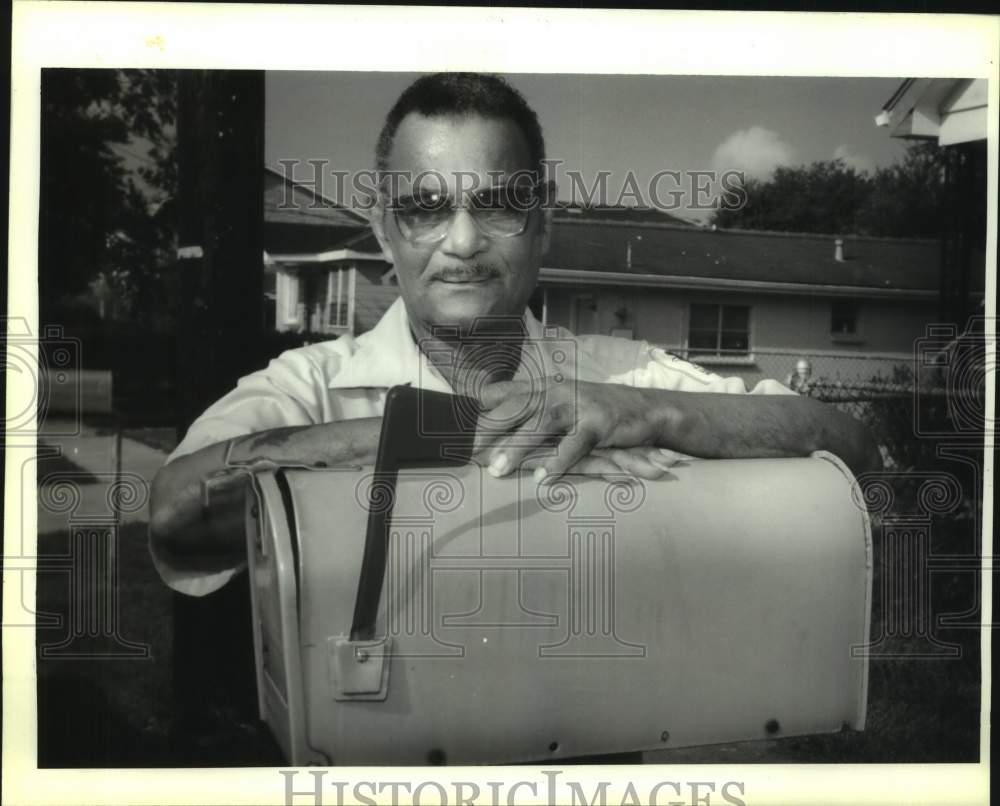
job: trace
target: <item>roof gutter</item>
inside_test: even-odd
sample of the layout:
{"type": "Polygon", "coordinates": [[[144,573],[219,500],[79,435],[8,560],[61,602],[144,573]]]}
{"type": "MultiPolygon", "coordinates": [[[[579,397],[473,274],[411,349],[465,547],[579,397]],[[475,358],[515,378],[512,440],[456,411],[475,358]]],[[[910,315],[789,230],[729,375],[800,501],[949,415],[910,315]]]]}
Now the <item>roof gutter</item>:
{"type": "Polygon", "coordinates": [[[895,107],[901,98],[915,82],[915,78],[907,78],[898,86],[891,96],[885,103],[882,108],[883,112],[891,112],[895,107]]]}
{"type": "Polygon", "coordinates": [[[332,262],[342,260],[384,260],[381,254],[359,252],[348,249],[340,249],[315,253],[287,254],[269,254],[270,260],[276,263],[291,264],[320,263],[332,262]]]}
{"type": "Polygon", "coordinates": [[[744,292],[763,292],[786,295],[812,295],[904,299],[937,300],[938,290],[887,288],[823,284],[777,282],[686,276],[642,274],[619,272],[560,269],[543,267],[540,271],[540,281],[560,285],[572,285],[625,286],[651,288],[668,288],[688,290],[720,290],[744,292]]]}

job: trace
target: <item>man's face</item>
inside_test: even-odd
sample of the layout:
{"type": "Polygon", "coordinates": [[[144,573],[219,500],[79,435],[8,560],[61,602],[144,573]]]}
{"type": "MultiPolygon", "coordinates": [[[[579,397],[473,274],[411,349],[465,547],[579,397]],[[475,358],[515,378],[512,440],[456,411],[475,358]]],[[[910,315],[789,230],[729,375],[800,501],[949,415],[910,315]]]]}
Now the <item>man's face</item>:
{"type": "MultiPolygon", "coordinates": [[[[435,326],[457,327],[466,334],[479,316],[521,316],[535,286],[547,238],[545,212],[532,210],[523,234],[507,237],[487,235],[480,229],[467,208],[458,209],[451,215],[443,241],[418,245],[405,237],[392,210],[378,209],[372,225],[387,258],[394,263],[408,315],[417,333],[430,333],[435,326]]],[[[427,117],[413,112],[400,122],[389,159],[389,170],[405,176],[391,192],[399,199],[419,190],[410,183],[422,174],[427,178],[420,186],[425,191],[441,191],[453,199],[471,189],[482,190],[503,181],[499,178],[534,169],[525,137],[513,121],[472,116],[427,117]]]]}

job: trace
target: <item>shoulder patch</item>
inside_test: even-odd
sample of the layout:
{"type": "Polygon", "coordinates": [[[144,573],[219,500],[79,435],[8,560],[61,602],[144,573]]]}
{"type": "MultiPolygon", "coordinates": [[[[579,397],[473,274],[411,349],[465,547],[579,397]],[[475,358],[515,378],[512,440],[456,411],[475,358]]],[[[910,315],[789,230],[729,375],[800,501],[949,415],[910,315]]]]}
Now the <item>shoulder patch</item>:
{"type": "Polygon", "coordinates": [[[683,364],[685,368],[690,368],[703,375],[711,375],[711,373],[703,367],[684,358],[672,352],[660,347],[655,347],[654,351],[658,352],[670,362],[675,363],[683,364]]]}

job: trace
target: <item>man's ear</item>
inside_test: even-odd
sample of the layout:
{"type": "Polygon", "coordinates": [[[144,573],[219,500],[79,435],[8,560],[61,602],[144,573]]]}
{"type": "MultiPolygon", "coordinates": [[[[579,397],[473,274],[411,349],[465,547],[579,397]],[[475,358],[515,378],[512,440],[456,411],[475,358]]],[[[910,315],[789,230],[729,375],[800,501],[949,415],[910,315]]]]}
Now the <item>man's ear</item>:
{"type": "Polygon", "coordinates": [[[386,236],[384,224],[385,220],[385,208],[383,202],[380,198],[369,212],[370,225],[379,244],[383,255],[387,262],[394,265],[395,261],[389,241],[386,236]]]}

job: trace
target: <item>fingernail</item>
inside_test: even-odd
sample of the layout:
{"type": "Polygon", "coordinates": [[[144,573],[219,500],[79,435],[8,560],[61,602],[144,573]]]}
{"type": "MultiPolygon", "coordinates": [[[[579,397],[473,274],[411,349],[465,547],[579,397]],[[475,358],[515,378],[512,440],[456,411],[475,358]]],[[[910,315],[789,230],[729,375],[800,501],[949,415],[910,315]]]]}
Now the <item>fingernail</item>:
{"type": "Polygon", "coordinates": [[[543,482],[547,476],[547,472],[545,468],[540,466],[541,467],[536,468],[533,474],[534,481],[539,484],[543,482]]]}
{"type": "Polygon", "coordinates": [[[495,477],[500,477],[506,472],[508,465],[508,460],[506,454],[499,454],[493,459],[488,468],[488,472],[495,477]]]}

